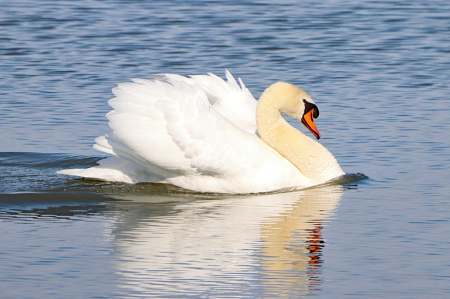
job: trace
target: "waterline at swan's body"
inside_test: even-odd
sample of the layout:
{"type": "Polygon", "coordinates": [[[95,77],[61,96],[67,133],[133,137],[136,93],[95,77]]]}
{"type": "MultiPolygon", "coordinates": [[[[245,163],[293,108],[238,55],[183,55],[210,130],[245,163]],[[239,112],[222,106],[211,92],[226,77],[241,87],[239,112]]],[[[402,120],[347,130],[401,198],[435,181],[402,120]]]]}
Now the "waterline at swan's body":
{"type": "Polygon", "coordinates": [[[114,108],[108,115],[110,130],[105,136],[97,138],[94,147],[113,156],[100,161],[98,166],[86,169],[66,169],[59,173],[103,180],[132,183],[147,182],[172,184],[186,189],[204,192],[235,193],[249,193],[264,192],[293,187],[298,188],[322,184],[344,174],[333,155],[319,143],[289,125],[281,115],[285,113],[302,121],[316,137],[320,136],[313,119],[318,116],[318,109],[310,97],[300,89],[288,83],[278,82],[267,88],[257,103],[241,80],[240,87],[228,71],[227,82],[213,75],[185,77],[169,74],[153,80],[133,79],[134,83],[121,83],[113,91],[116,97],[108,102],[114,108]]]}

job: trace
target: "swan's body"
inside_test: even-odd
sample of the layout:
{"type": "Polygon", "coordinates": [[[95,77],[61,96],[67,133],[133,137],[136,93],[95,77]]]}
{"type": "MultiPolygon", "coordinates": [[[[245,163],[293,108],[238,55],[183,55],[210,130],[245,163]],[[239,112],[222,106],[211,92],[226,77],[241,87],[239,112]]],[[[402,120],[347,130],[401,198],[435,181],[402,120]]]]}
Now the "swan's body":
{"type": "Polygon", "coordinates": [[[111,130],[104,136],[97,138],[94,148],[114,156],[100,161],[99,166],[86,169],[66,169],[59,173],[103,180],[131,183],[148,182],[171,184],[187,189],[204,192],[237,193],[265,192],[285,188],[302,188],[324,183],[344,174],[333,155],[319,143],[289,125],[280,114],[285,113],[303,121],[316,136],[320,136],[314,124],[313,117],[318,117],[318,110],[311,98],[299,88],[283,82],[276,83],[265,90],[258,103],[240,80],[240,86],[227,71],[227,82],[211,74],[207,76],[194,76],[190,78],[169,74],[153,80],[133,79],[134,83],[121,83],[113,91],[116,97],[108,103],[115,109],[107,115],[111,130]],[[307,117],[305,106],[310,110],[307,117]]]}

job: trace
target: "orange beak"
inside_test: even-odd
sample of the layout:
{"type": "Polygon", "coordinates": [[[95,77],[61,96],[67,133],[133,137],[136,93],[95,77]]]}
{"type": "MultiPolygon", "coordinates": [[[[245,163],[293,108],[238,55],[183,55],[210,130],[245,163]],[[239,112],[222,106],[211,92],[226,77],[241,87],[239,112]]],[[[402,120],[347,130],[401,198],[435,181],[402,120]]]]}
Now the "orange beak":
{"type": "Polygon", "coordinates": [[[317,139],[320,139],[321,136],[315,124],[313,116],[314,114],[314,108],[308,112],[304,114],[301,120],[304,125],[311,131],[317,139]]]}

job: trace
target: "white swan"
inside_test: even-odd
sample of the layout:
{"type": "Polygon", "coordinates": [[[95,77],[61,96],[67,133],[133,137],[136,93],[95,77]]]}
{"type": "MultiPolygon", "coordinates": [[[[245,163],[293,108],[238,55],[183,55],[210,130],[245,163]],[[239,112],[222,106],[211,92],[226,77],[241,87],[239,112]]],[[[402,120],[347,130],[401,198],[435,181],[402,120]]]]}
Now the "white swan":
{"type": "Polygon", "coordinates": [[[227,82],[212,74],[187,78],[179,75],[166,74],[152,80],[133,79],[134,83],[122,83],[112,90],[116,97],[108,102],[114,108],[107,116],[111,130],[104,136],[97,138],[94,148],[114,156],[100,161],[98,166],[85,169],[65,169],[58,173],[108,181],[132,183],[147,182],[170,184],[194,191],[226,193],[249,193],[264,192],[287,188],[302,188],[324,183],[344,174],[333,155],[322,145],[294,128],[283,119],[282,112],[298,119],[319,139],[320,135],[314,123],[319,113],[317,106],[304,91],[288,83],[278,82],[267,88],[257,102],[239,78],[241,88],[227,70],[227,82]]]}

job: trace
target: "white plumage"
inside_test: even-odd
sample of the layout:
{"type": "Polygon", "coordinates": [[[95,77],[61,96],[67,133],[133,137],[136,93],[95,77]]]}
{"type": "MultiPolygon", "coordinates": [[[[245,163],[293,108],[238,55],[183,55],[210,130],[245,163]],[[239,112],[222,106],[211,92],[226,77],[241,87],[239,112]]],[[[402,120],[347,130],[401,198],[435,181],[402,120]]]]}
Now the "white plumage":
{"type": "MultiPolygon", "coordinates": [[[[73,169],[63,170],[59,173],[103,180],[131,183],[150,182],[172,184],[187,189],[203,192],[246,193],[271,191],[283,188],[299,188],[319,184],[343,174],[334,157],[330,154],[337,168],[327,166],[323,177],[309,177],[293,164],[259,137],[257,133],[256,116],[257,102],[239,78],[240,86],[227,70],[227,82],[212,74],[187,78],[179,75],[166,74],[152,80],[133,79],[133,83],[122,83],[112,90],[116,97],[108,101],[113,109],[108,115],[110,131],[105,135],[96,139],[94,148],[114,156],[100,161],[98,166],[86,169],[73,169]]],[[[324,149],[319,143],[305,136],[320,147],[324,149]]],[[[307,94],[308,102],[312,102],[307,94]]]]}

